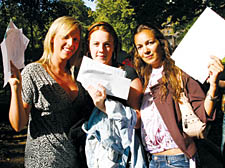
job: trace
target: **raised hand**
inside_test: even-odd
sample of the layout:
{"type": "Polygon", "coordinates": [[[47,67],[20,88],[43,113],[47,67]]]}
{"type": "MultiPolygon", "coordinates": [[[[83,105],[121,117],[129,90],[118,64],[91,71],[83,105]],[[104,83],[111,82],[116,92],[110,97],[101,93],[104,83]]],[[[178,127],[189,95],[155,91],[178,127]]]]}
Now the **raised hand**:
{"type": "Polygon", "coordinates": [[[96,107],[100,109],[101,111],[106,112],[105,105],[106,93],[106,89],[101,85],[99,83],[97,87],[92,86],[94,85],[89,85],[87,88],[87,90],[90,96],[91,96],[94,103],[96,107]]]}
{"type": "Polygon", "coordinates": [[[210,85],[214,85],[216,84],[217,86],[218,78],[219,73],[221,73],[223,71],[224,67],[221,61],[218,57],[214,56],[209,57],[211,58],[211,59],[208,65],[209,77],[207,80],[208,83],[210,83],[210,85]]]}
{"type": "Polygon", "coordinates": [[[22,79],[20,71],[12,62],[11,60],[10,62],[11,68],[11,72],[12,74],[10,80],[9,78],[9,83],[11,87],[16,87],[17,89],[21,89],[22,87],[22,79]]]}

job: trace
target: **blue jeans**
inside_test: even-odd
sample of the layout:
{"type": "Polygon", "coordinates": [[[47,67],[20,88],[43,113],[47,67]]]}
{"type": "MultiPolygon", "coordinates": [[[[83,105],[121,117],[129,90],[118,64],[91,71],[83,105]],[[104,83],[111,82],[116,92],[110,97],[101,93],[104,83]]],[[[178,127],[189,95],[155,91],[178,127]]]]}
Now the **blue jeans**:
{"type": "Polygon", "coordinates": [[[181,154],[177,155],[152,155],[152,158],[149,165],[149,168],[189,168],[189,160],[184,154],[181,154]]]}

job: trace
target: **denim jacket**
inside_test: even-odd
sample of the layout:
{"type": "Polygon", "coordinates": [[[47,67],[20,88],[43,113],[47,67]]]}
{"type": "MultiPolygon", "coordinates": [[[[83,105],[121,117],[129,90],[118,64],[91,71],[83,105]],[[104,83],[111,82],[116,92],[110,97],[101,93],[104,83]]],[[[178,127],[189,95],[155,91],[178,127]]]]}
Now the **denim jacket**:
{"type": "Polygon", "coordinates": [[[86,144],[85,149],[88,167],[91,168],[99,167],[100,168],[107,167],[114,168],[125,168],[127,163],[129,152],[132,151],[130,147],[132,143],[132,139],[134,139],[134,128],[137,119],[135,110],[129,107],[126,107],[122,104],[116,101],[111,101],[113,100],[106,99],[105,103],[106,109],[106,113],[102,112],[98,108],[94,108],[91,116],[88,122],[84,123],[82,127],[87,134],[86,144]]]}

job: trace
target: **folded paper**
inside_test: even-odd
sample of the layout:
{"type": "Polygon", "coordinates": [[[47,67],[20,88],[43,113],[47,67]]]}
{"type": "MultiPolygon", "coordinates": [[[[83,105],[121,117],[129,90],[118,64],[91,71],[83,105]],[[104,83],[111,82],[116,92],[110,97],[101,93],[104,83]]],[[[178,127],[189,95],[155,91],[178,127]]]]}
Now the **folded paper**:
{"type": "Polygon", "coordinates": [[[126,73],[124,70],[100,63],[100,62],[93,60],[85,56],[84,55],[81,65],[77,78],[77,81],[81,82],[84,87],[85,88],[86,88],[90,85],[97,87],[98,83],[99,84],[103,85],[106,89],[106,94],[121,98],[126,100],[128,97],[130,86],[131,80],[125,77],[126,73]]]}
{"type": "Polygon", "coordinates": [[[10,61],[12,61],[15,66],[19,69],[23,68],[25,66],[24,63],[24,53],[29,42],[29,39],[23,34],[22,29],[18,29],[12,21],[10,21],[3,40],[1,44],[2,58],[3,62],[4,74],[4,83],[3,87],[5,87],[8,82],[8,81],[11,76],[11,70],[10,61]]]}

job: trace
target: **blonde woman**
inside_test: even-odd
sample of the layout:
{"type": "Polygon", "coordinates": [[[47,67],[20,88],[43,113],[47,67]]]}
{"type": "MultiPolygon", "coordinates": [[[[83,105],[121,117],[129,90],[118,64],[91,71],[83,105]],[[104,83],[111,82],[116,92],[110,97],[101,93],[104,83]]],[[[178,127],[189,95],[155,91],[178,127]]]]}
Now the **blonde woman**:
{"type": "MultiPolygon", "coordinates": [[[[91,99],[79,82],[75,81],[75,70],[80,61],[79,50],[81,39],[81,27],[79,22],[72,17],[64,16],[55,20],[49,29],[44,41],[44,51],[42,57],[36,62],[26,65],[21,74],[19,70],[11,63],[12,67],[12,76],[10,80],[11,92],[12,93],[9,114],[9,119],[12,126],[17,132],[23,129],[28,125],[27,139],[25,153],[25,167],[30,168],[38,167],[47,168],[60,168],[65,167],[69,168],[76,167],[86,167],[85,155],[80,150],[84,144],[79,143],[73,144],[69,137],[69,129],[75,124],[88,119],[92,109],[93,109],[93,104],[91,99]]],[[[84,142],[80,138],[77,142],[84,142]]]]}

